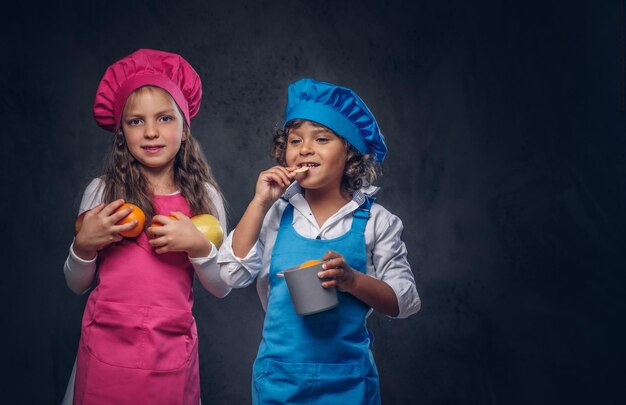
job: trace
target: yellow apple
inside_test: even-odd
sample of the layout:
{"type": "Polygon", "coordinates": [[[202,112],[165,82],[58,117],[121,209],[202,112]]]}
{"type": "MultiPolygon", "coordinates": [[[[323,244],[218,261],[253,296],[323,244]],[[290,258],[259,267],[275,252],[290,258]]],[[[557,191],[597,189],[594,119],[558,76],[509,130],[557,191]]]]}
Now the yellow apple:
{"type": "Polygon", "coordinates": [[[191,217],[191,220],[199,231],[210,241],[218,248],[220,247],[223,241],[224,235],[223,230],[219,221],[215,216],[208,214],[202,214],[191,217]]]}

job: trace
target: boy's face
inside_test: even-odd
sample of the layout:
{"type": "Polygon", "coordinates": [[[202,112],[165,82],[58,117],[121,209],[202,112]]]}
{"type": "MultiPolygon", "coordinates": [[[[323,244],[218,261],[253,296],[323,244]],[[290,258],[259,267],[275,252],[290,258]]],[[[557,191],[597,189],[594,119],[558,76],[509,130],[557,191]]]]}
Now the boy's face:
{"type": "Polygon", "coordinates": [[[322,125],[308,121],[304,121],[300,126],[290,129],[288,133],[285,159],[288,166],[309,166],[309,171],[297,174],[296,178],[301,186],[306,189],[327,190],[332,191],[340,189],[346,161],[347,153],[346,142],[332,131],[322,125]]]}

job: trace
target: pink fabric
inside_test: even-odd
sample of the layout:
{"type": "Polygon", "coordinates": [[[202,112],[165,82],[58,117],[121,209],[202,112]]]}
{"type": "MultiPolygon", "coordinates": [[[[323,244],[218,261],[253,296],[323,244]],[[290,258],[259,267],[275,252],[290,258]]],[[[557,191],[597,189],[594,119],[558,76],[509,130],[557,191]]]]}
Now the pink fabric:
{"type": "Polygon", "coordinates": [[[108,67],[101,80],[96,93],[93,110],[96,121],[102,128],[112,131],[119,128],[122,114],[128,96],[135,90],[146,85],[152,85],[162,88],[170,94],[182,111],[187,123],[190,124],[190,119],[196,115],[199,110],[202,94],[202,90],[200,77],[190,64],[179,55],[158,50],[140,49],[108,67]]]}
{"type": "MultiPolygon", "coordinates": [[[[137,239],[125,239],[101,252],[98,259],[98,284],[89,297],[84,314],[78,354],[74,404],[198,404],[200,399],[197,336],[195,320],[191,312],[193,301],[192,285],[194,272],[186,253],[173,252],[160,255],[155,254],[144,231],[137,239]]],[[[181,195],[155,196],[156,213],[167,215],[176,209],[190,216],[189,204],[181,195]]]]}

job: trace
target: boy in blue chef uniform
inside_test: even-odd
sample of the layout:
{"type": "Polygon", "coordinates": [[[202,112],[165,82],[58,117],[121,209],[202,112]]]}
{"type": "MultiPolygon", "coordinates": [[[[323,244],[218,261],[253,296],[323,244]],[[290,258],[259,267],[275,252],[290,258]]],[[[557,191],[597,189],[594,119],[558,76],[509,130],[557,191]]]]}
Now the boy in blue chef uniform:
{"type": "Polygon", "coordinates": [[[302,79],[289,86],[284,127],[274,135],[272,154],[279,164],[259,174],[255,194],[236,228],[230,233],[219,254],[222,279],[233,288],[245,287],[257,278],[257,290],[266,314],[262,339],[253,368],[252,395],[254,404],[380,404],[378,373],[370,349],[370,336],[366,327],[366,318],[373,309],[395,318],[404,318],[420,310],[420,301],[401,235],[403,227],[401,220],[373,200],[378,188],[373,185],[387,151],[383,136],[374,117],[362,100],[350,89],[310,79],[302,79]],[[276,273],[312,259],[325,260],[324,270],[319,273],[324,288],[338,287],[339,305],[329,310],[306,316],[296,314],[284,279],[276,273]]]}

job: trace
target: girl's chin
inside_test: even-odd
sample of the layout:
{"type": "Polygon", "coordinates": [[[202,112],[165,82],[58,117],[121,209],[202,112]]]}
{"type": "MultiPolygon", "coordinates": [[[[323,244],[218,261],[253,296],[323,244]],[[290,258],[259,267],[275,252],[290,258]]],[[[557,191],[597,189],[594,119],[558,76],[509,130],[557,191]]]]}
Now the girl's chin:
{"type": "Polygon", "coordinates": [[[157,159],[147,159],[136,159],[144,168],[152,171],[155,170],[167,170],[173,168],[173,160],[167,161],[161,161],[157,159]]]}

